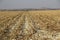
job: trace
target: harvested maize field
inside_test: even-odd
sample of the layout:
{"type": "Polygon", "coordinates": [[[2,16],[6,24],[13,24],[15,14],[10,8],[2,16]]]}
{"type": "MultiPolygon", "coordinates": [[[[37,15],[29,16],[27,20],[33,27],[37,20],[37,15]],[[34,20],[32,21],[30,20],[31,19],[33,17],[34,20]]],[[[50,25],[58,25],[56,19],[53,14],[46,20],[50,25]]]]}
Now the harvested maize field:
{"type": "Polygon", "coordinates": [[[40,11],[0,11],[0,40],[60,40],[60,10],[48,10],[42,11],[44,10],[40,11]]]}

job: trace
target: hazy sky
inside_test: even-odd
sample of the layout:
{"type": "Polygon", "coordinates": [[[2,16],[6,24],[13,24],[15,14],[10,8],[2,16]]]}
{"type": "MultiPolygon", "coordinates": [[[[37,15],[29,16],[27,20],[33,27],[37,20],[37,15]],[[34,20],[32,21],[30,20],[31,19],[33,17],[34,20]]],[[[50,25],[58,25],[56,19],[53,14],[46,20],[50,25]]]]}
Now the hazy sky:
{"type": "Polygon", "coordinates": [[[60,0],[0,0],[0,9],[18,9],[31,8],[60,8],[60,0]]]}

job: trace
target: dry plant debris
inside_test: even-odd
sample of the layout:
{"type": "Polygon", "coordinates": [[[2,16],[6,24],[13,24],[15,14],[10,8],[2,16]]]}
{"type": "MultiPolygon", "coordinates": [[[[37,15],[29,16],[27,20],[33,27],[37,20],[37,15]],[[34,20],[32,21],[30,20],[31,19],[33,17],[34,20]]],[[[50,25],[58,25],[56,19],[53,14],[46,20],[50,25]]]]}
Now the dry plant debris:
{"type": "Polygon", "coordinates": [[[60,40],[60,10],[50,10],[48,11],[0,11],[0,40],[60,40]]]}

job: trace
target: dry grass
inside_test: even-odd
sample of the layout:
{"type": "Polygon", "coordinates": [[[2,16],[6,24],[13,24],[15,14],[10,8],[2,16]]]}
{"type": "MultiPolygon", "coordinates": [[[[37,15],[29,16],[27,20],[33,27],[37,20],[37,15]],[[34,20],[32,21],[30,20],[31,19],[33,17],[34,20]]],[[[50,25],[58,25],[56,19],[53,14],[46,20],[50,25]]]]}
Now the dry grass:
{"type": "Polygon", "coordinates": [[[0,11],[0,40],[60,40],[60,10],[46,10],[44,11],[0,11]]]}

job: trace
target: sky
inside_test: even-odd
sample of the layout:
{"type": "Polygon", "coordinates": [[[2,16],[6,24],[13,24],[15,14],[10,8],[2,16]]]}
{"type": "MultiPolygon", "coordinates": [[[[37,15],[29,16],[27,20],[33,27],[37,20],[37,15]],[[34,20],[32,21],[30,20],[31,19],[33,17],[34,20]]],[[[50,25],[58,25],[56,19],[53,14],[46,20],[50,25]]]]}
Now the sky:
{"type": "Polygon", "coordinates": [[[0,9],[25,9],[23,8],[27,9],[32,8],[38,9],[37,8],[39,9],[44,8],[55,8],[53,9],[57,8],[60,8],[60,0],[0,0],[0,9]]]}

